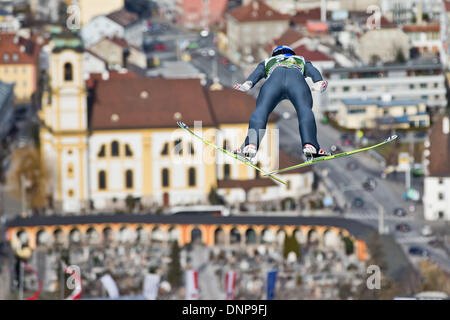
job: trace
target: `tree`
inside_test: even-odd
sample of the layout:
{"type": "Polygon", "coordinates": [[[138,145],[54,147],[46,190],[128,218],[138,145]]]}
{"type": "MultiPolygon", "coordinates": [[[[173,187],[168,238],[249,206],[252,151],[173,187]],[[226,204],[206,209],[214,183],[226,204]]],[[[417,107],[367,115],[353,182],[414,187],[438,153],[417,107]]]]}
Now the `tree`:
{"type": "Polygon", "coordinates": [[[11,166],[6,174],[6,183],[9,189],[9,193],[14,197],[21,200],[23,190],[25,193],[28,205],[32,208],[43,208],[46,204],[46,197],[45,190],[47,177],[45,169],[41,164],[39,152],[35,147],[27,146],[13,150],[11,158],[11,166]]]}
{"type": "Polygon", "coordinates": [[[406,59],[402,49],[400,48],[398,48],[396,54],[395,61],[398,63],[403,63],[407,60],[406,59]]]}
{"type": "Polygon", "coordinates": [[[345,251],[347,255],[349,255],[353,254],[354,250],[354,245],[352,240],[348,237],[343,237],[342,239],[344,243],[345,247],[345,251]]]}
{"type": "Polygon", "coordinates": [[[170,255],[171,261],[169,265],[168,276],[168,280],[174,289],[175,288],[181,285],[182,275],[182,273],[180,261],[180,249],[177,241],[173,241],[170,255]]]}
{"type": "Polygon", "coordinates": [[[215,205],[222,205],[224,204],[224,200],[222,198],[217,192],[216,188],[212,187],[211,188],[208,197],[210,204],[215,205]]]}
{"type": "Polygon", "coordinates": [[[297,256],[298,259],[300,255],[300,246],[295,236],[295,235],[288,236],[286,235],[284,239],[283,254],[284,258],[286,259],[289,253],[290,252],[294,252],[297,256]]]}

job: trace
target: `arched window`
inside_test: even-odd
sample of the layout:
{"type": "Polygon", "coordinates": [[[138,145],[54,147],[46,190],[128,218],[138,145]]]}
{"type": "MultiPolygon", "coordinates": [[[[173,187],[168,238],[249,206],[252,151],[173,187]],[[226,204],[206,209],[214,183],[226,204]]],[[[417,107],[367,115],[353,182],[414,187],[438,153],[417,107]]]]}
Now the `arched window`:
{"type": "Polygon", "coordinates": [[[190,155],[194,155],[195,153],[194,147],[192,143],[189,143],[188,147],[188,151],[190,155]]]}
{"type": "Polygon", "coordinates": [[[183,153],[182,144],[182,140],[180,139],[178,139],[174,141],[174,146],[175,154],[178,155],[182,155],[183,153]]]}
{"type": "Polygon", "coordinates": [[[228,150],[229,150],[230,146],[229,141],[225,139],[223,142],[223,149],[228,150]]]}
{"type": "Polygon", "coordinates": [[[169,170],[166,168],[165,167],[162,171],[162,186],[165,187],[169,187],[169,170]]]}
{"type": "Polygon", "coordinates": [[[165,143],[161,152],[161,155],[168,155],[169,144],[167,143],[165,143]]]}
{"type": "Polygon", "coordinates": [[[133,153],[128,143],[127,145],[126,143],[125,148],[125,155],[128,157],[132,157],[133,155],[133,153]]]}
{"type": "Polygon", "coordinates": [[[224,164],[223,173],[223,179],[226,180],[230,179],[231,175],[231,169],[230,164],[224,164]]]}
{"type": "Polygon", "coordinates": [[[111,144],[111,156],[119,156],[119,143],[117,141],[113,141],[111,144]]]}
{"type": "Polygon", "coordinates": [[[190,167],[188,171],[189,181],[189,186],[196,186],[196,172],[195,168],[191,167],[191,169],[190,167]]]}
{"type": "Polygon", "coordinates": [[[125,174],[126,186],[127,189],[132,189],[133,187],[133,171],[131,170],[127,170],[125,174]]]}
{"type": "Polygon", "coordinates": [[[72,81],[73,79],[73,68],[71,63],[65,63],[64,66],[64,81],[72,81]]]}
{"type": "Polygon", "coordinates": [[[98,157],[100,158],[105,157],[105,147],[107,147],[103,144],[100,149],[98,153],[98,157]]]}
{"type": "Polygon", "coordinates": [[[105,190],[107,188],[106,173],[105,171],[101,170],[98,175],[98,188],[101,190],[105,190]]]}

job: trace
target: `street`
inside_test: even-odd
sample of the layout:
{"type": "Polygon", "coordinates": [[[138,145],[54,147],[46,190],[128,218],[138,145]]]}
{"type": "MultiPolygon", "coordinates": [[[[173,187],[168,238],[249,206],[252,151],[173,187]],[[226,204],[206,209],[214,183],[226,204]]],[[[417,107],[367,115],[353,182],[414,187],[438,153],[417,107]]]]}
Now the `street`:
{"type": "MultiPolygon", "coordinates": [[[[345,218],[358,219],[377,228],[379,215],[376,203],[381,205],[384,212],[384,220],[385,232],[393,234],[407,254],[410,246],[418,246],[429,251],[431,260],[435,261],[445,269],[450,271],[450,258],[443,250],[434,248],[426,243],[431,239],[421,235],[420,230],[426,223],[423,219],[423,207],[421,203],[415,204],[415,212],[409,212],[408,208],[411,203],[402,198],[405,188],[403,181],[399,179],[381,179],[382,166],[365,151],[352,156],[335,159],[316,164],[314,168],[319,175],[324,176],[332,183],[334,191],[340,194],[345,201],[348,209],[341,216],[345,218]],[[366,191],[361,185],[368,177],[375,179],[378,184],[373,191],[366,191]],[[410,231],[405,233],[396,231],[396,225],[401,222],[406,223],[411,227],[410,231]],[[352,203],[356,196],[364,200],[362,208],[352,208],[352,203]],[[393,213],[396,208],[403,208],[408,212],[406,217],[397,217],[393,213]],[[349,161],[356,162],[357,166],[354,170],[348,170],[347,165],[349,161]]],[[[298,156],[301,149],[298,126],[298,121],[294,110],[290,103],[282,102],[274,111],[281,115],[287,111],[292,115],[286,120],[282,116],[278,125],[280,132],[280,148],[284,148],[298,156]]],[[[317,120],[318,138],[322,148],[329,150],[332,145],[338,145],[341,133],[329,125],[324,125],[317,120]]],[[[418,181],[412,178],[413,187],[417,187],[418,181]]],[[[303,161],[299,156],[299,162],[303,161]]]]}

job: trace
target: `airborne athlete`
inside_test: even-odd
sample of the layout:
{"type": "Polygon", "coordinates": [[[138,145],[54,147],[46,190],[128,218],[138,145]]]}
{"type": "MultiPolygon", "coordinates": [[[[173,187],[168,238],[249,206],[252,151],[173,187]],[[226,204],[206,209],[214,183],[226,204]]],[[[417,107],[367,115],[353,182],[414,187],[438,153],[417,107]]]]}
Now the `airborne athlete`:
{"type": "Polygon", "coordinates": [[[319,71],[308,61],[301,56],[297,56],[292,48],[285,46],[279,46],[273,50],[272,57],[262,61],[244,83],[235,85],[233,88],[247,93],[260,79],[267,78],[260,91],[256,103],[256,108],[250,117],[248,134],[243,145],[233,152],[250,160],[254,160],[264,134],[269,116],[279,102],[285,99],[289,99],[295,107],[299,124],[299,130],[305,156],[310,159],[330,155],[320,148],[317,138],[317,130],[312,107],[313,102],[311,92],[304,77],[310,77],[314,83],[311,89],[323,93],[327,87],[327,81],[324,81],[319,71]]]}

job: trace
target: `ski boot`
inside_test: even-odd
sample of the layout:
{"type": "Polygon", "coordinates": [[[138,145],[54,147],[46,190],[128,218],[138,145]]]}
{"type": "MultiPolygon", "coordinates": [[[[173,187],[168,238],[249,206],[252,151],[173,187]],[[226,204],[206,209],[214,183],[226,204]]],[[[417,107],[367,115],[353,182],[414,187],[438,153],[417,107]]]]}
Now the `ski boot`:
{"type": "Polygon", "coordinates": [[[319,148],[319,152],[313,145],[309,144],[305,144],[303,147],[303,154],[305,155],[306,161],[309,161],[315,158],[318,158],[331,155],[331,154],[324,151],[323,149],[319,148]]]}
{"type": "Polygon", "coordinates": [[[244,158],[248,161],[254,165],[256,164],[256,159],[257,149],[255,145],[253,144],[249,144],[243,148],[239,148],[231,152],[234,154],[244,158]]]}

